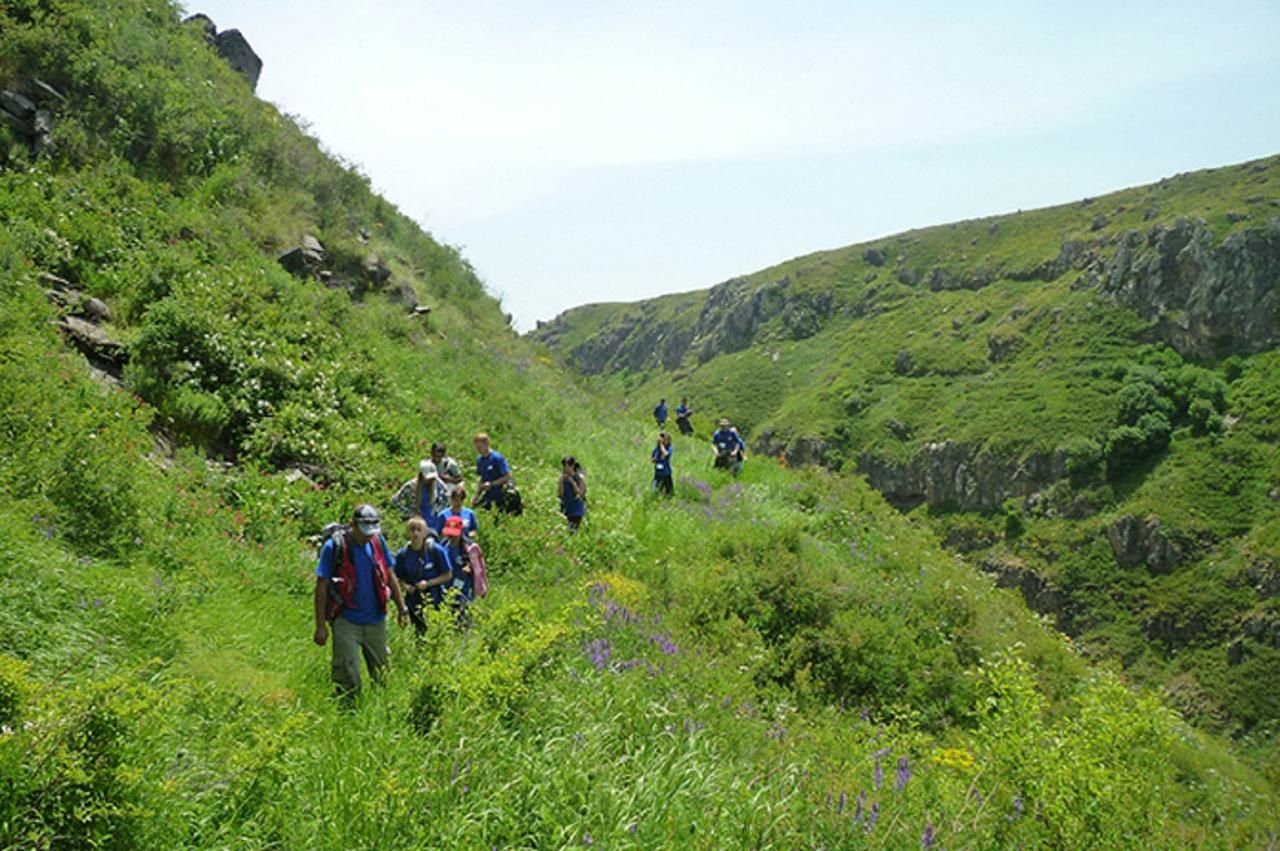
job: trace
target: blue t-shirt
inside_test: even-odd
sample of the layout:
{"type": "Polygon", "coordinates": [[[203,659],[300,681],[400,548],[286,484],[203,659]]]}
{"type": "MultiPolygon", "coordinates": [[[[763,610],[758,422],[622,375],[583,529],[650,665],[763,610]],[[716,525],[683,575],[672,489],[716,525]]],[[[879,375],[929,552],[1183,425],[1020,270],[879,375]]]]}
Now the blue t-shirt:
{"type": "MultiPolygon", "coordinates": [[[[374,590],[373,572],[374,567],[372,538],[363,545],[357,545],[353,539],[348,539],[355,570],[356,584],[354,595],[347,589],[342,588],[346,605],[340,616],[354,624],[365,625],[380,623],[385,619],[385,613],[381,609],[374,590]]],[[[331,537],[322,547],[315,572],[316,576],[325,581],[332,579],[339,573],[339,566],[335,564],[335,541],[331,537]]],[[[389,557],[389,550],[384,539],[380,539],[384,555],[389,557]]]]}
{"type": "Polygon", "coordinates": [[[712,436],[711,440],[714,446],[719,450],[736,448],[741,451],[745,452],[745,445],[740,436],[737,432],[731,429],[718,429],[712,436]]]}
{"type": "Polygon", "coordinates": [[[495,450],[491,450],[488,455],[478,456],[476,462],[477,475],[482,482],[491,482],[511,472],[510,467],[502,454],[495,450]]]}
{"type": "MultiPolygon", "coordinates": [[[[568,517],[581,517],[585,515],[586,511],[585,499],[577,495],[577,491],[571,484],[565,483],[561,478],[560,483],[561,491],[560,495],[561,513],[568,517]]],[[[579,484],[583,483],[580,478],[579,484]]]]}
{"type": "Polygon", "coordinates": [[[474,600],[474,577],[472,573],[463,571],[463,567],[469,565],[465,550],[460,547],[456,548],[451,545],[443,547],[444,552],[450,566],[453,576],[450,587],[458,590],[462,598],[468,601],[474,600]]]}
{"type": "MultiPolygon", "coordinates": [[[[428,539],[425,543],[422,551],[418,551],[407,545],[397,552],[395,560],[395,575],[405,583],[414,584],[421,581],[434,579],[449,571],[449,559],[443,547],[435,541],[428,539]]],[[[443,597],[444,585],[437,585],[428,589],[433,606],[438,607],[443,597]]],[[[410,599],[417,603],[423,592],[415,590],[410,593],[410,599]]]]}
{"type": "Polygon", "coordinates": [[[463,506],[457,514],[450,508],[439,513],[432,519],[427,520],[438,536],[442,534],[444,524],[450,516],[459,516],[463,518],[465,532],[469,535],[478,532],[478,518],[472,509],[463,506]]]}
{"type": "Polygon", "coordinates": [[[665,423],[668,416],[668,410],[665,402],[661,402],[655,407],[654,414],[655,418],[659,424],[665,423]]]}
{"type": "Polygon", "coordinates": [[[654,466],[654,474],[656,478],[668,478],[672,477],[672,471],[670,458],[674,451],[674,446],[666,447],[667,453],[666,458],[663,458],[660,451],[660,447],[656,446],[651,452],[651,456],[654,466]]]}
{"type": "Polygon", "coordinates": [[[686,418],[690,413],[689,407],[682,403],[677,406],[676,411],[677,418],[686,418]]]}

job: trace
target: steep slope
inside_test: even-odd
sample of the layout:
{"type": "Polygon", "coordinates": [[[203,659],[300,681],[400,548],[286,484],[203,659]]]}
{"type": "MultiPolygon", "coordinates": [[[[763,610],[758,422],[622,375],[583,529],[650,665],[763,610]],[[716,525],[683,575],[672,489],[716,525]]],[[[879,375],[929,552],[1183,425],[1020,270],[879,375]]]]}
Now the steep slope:
{"type": "Polygon", "coordinates": [[[176,7],[156,2],[59,0],[0,7],[0,90],[31,99],[48,133],[9,133],[0,157],[0,569],[0,846],[37,848],[846,847],[870,840],[889,847],[1089,847],[1262,845],[1274,837],[1275,802],[1265,779],[1147,695],[1095,670],[1010,593],[968,570],[863,483],[813,471],[755,467],[739,482],[701,477],[692,440],[677,445],[678,493],[665,503],[646,493],[648,434],[517,339],[462,257],[418,229],[267,104],[208,47],[202,22],[180,25],[176,7]],[[422,642],[393,629],[391,680],[344,713],[330,697],[327,652],[310,643],[311,534],[365,499],[383,504],[435,438],[457,444],[481,427],[513,461],[529,507],[523,518],[481,520],[495,587],[464,631],[441,613],[422,642]],[[581,534],[567,535],[553,501],[558,458],[567,451],[583,460],[590,474],[590,516],[581,534]],[[427,320],[407,308],[420,299],[433,308],[427,320]]]}
{"type": "Polygon", "coordinates": [[[646,412],[659,397],[691,396],[705,423],[724,412],[744,428],[757,453],[859,473],[900,508],[920,505],[941,536],[1097,652],[1167,687],[1183,709],[1211,726],[1268,730],[1280,717],[1275,683],[1280,666],[1274,574],[1280,557],[1271,531],[1280,520],[1276,343],[1280,341],[1280,158],[1187,174],[1059,207],[934,227],[804,257],[711,288],[633,304],[593,305],[569,311],[530,335],[646,412]]]}

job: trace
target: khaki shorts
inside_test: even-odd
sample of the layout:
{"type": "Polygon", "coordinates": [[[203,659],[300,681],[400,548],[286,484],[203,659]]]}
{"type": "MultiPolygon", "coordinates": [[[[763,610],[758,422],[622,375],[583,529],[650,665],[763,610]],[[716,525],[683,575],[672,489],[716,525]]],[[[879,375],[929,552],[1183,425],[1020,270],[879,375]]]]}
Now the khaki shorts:
{"type": "Polygon", "coordinates": [[[332,679],[341,693],[354,694],[361,689],[361,657],[369,669],[370,677],[376,682],[381,681],[388,659],[387,632],[385,619],[377,623],[365,625],[354,624],[339,615],[332,623],[332,679]]]}

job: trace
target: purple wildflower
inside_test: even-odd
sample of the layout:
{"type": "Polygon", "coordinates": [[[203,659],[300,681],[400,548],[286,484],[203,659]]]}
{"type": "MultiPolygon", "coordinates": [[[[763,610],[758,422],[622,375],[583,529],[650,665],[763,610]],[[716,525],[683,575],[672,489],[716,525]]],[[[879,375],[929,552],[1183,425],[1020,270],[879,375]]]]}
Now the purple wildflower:
{"type": "Polygon", "coordinates": [[[593,838],[588,833],[584,833],[582,837],[582,844],[585,846],[592,846],[594,843],[593,838]]]}
{"type": "Polygon", "coordinates": [[[934,846],[936,839],[934,827],[930,821],[927,821],[922,835],[921,844],[921,848],[928,849],[934,846]]]}
{"type": "Polygon", "coordinates": [[[602,671],[607,668],[611,657],[613,648],[611,640],[604,638],[597,638],[587,643],[585,650],[588,659],[596,669],[602,671]]]}
{"type": "Polygon", "coordinates": [[[657,644],[664,655],[673,655],[678,652],[678,648],[666,635],[660,634],[654,634],[650,636],[650,640],[657,644]]]}
{"type": "Polygon", "coordinates": [[[873,782],[874,788],[879,789],[882,787],[883,781],[883,772],[881,763],[879,759],[877,759],[874,766],[873,775],[873,782]]]}
{"type": "Polygon", "coordinates": [[[879,818],[879,807],[878,801],[873,803],[867,820],[865,829],[868,834],[875,828],[879,818]]]}
{"type": "Polygon", "coordinates": [[[869,709],[865,706],[860,709],[860,716],[861,720],[865,722],[869,720],[869,709]]]}
{"type": "Polygon", "coordinates": [[[726,708],[732,705],[732,696],[726,695],[722,701],[722,706],[726,707],[726,708]]]}
{"type": "Polygon", "coordinates": [[[1007,818],[1010,822],[1018,820],[1024,815],[1024,803],[1021,796],[1015,796],[1012,801],[1013,811],[1007,818]]]}
{"type": "Polygon", "coordinates": [[[897,760],[896,769],[896,774],[894,787],[896,791],[901,791],[905,786],[911,777],[912,773],[907,757],[901,757],[897,760]]]}
{"type": "Polygon", "coordinates": [[[93,608],[101,608],[104,604],[103,598],[95,598],[92,602],[93,608]]]}
{"type": "Polygon", "coordinates": [[[866,797],[865,789],[860,792],[856,802],[856,807],[853,822],[856,824],[860,822],[863,816],[866,797]]]}
{"type": "Polygon", "coordinates": [[[842,815],[845,809],[847,801],[847,795],[845,791],[842,791],[839,798],[837,813],[838,817],[842,815]]]}

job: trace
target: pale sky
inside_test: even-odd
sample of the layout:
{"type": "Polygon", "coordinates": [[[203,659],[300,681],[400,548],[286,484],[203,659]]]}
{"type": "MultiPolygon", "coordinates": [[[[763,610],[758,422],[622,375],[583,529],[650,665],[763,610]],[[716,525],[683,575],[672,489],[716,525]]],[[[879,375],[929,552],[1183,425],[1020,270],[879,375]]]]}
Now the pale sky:
{"type": "Polygon", "coordinates": [[[459,246],[523,331],[578,303],[629,300],[708,286],[793,257],[921,226],[1060,203],[1190,170],[1280,153],[1280,2],[912,2],[697,0],[643,2],[370,0],[185,0],[189,12],[204,11],[222,29],[239,28],[265,62],[257,94],[305,120],[328,149],[359,165],[381,192],[443,242],[459,246]]]}

